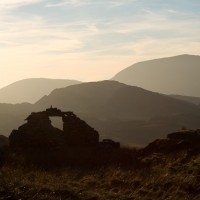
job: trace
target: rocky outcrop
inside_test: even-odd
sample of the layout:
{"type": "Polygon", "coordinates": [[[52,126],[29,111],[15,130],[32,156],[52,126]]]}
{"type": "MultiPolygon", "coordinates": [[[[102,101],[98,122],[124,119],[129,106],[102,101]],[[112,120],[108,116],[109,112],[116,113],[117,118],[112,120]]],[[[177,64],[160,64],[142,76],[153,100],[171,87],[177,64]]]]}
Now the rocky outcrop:
{"type": "Polygon", "coordinates": [[[148,155],[154,153],[173,153],[178,152],[183,150],[188,152],[191,154],[200,153],[200,129],[196,130],[187,130],[168,134],[167,139],[158,139],[151,143],[141,151],[142,153],[143,154],[148,155]]]}
{"type": "Polygon", "coordinates": [[[179,140],[190,142],[194,144],[195,143],[196,143],[200,144],[200,129],[196,129],[198,130],[187,130],[179,132],[175,132],[175,133],[168,134],[167,138],[169,138],[171,140],[177,140],[181,141],[179,140]]]}

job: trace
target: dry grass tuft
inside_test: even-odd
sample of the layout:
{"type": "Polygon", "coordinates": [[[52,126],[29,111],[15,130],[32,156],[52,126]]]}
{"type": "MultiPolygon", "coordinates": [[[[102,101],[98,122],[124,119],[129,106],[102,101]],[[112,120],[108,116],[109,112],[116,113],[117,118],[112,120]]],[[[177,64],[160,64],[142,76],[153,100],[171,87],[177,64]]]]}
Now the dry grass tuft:
{"type": "Polygon", "coordinates": [[[8,166],[8,164],[2,167],[0,181],[0,199],[10,199],[57,200],[67,199],[78,200],[131,200],[135,199],[148,200],[153,200],[157,199],[162,200],[178,200],[182,199],[189,200],[200,200],[200,156],[195,156],[186,162],[183,162],[184,154],[180,154],[175,160],[174,156],[169,157],[165,157],[165,163],[158,164],[155,160],[155,164],[149,168],[145,168],[139,169],[134,167],[127,169],[115,166],[98,168],[88,170],[79,168],[68,168],[60,170],[49,171],[45,171],[28,168],[8,166]]]}

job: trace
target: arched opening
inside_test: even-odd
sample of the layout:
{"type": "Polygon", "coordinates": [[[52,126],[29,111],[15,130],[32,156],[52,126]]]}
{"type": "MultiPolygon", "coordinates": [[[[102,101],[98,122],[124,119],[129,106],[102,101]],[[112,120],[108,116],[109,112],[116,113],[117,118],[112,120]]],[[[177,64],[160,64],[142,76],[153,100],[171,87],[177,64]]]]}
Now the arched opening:
{"type": "Polygon", "coordinates": [[[63,122],[62,117],[49,117],[49,118],[51,121],[52,126],[59,129],[63,131],[63,122]]]}

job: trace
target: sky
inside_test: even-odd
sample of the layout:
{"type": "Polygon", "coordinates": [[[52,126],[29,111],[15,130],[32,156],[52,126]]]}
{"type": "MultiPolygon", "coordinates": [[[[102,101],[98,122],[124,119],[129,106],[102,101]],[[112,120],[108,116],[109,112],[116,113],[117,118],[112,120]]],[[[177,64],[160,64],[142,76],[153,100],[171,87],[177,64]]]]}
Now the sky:
{"type": "Polygon", "coordinates": [[[83,81],[94,81],[108,79],[112,78],[119,71],[137,62],[157,58],[185,54],[200,55],[200,0],[90,0],[0,0],[0,87],[3,87],[15,81],[27,78],[36,78],[43,77],[48,78],[71,79],[83,81]]]}

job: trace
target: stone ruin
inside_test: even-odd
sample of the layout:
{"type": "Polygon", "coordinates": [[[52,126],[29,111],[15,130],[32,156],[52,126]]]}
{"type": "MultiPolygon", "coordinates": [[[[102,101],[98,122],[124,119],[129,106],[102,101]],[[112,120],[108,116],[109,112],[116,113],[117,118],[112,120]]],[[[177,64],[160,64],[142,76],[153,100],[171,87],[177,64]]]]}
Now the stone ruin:
{"type": "Polygon", "coordinates": [[[26,152],[36,152],[45,154],[50,152],[55,153],[62,150],[67,148],[92,149],[97,147],[99,143],[99,136],[98,132],[91,127],[85,122],[79,118],[72,112],[63,112],[56,108],[51,107],[41,112],[33,113],[25,120],[28,122],[21,126],[20,126],[18,130],[13,130],[9,138],[11,148],[14,152],[19,153],[26,154],[26,152]],[[59,129],[52,126],[51,122],[50,117],[61,117],[63,121],[63,131],[59,129]]]}
{"type": "Polygon", "coordinates": [[[115,142],[111,140],[104,140],[101,142],[99,142],[99,133],[95,129],[91,127],[84,121],[79,118],[72,112],[63,112],[59,109],[50,107],[44,111],[35,113],[31,113],[31,115],[26,118],[27,123],[19,127],[18,130],[13,130],[9,137],[9,141],[11,150],[18,155],[22,155],[23,158],[30,163],[34,163],[45,166],[58,164],[69,163],[73,163],[80,164],[90,163],[96,160],[98,161],[98,156],[114,150],[120,148],[120,144],[115,142]],[[50,117],[61,117],[63,122],[63,131],[53,126],[51,123],[50,117]]]}

